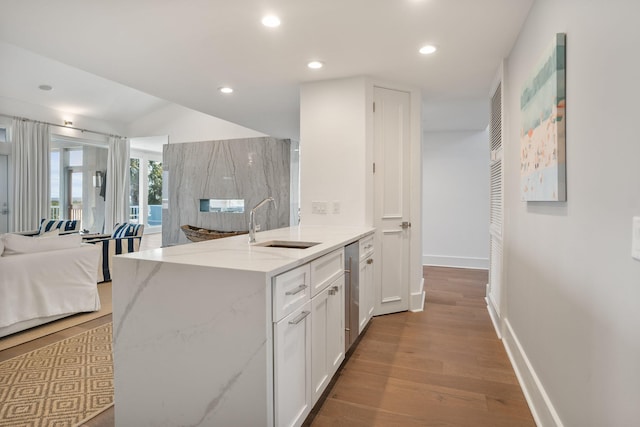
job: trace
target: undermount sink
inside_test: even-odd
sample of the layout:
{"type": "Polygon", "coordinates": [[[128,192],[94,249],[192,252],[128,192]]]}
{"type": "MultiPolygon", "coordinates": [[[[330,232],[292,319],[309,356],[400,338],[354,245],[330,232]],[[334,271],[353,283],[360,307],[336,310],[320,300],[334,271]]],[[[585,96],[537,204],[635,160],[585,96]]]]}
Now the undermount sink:
{"type": "Polygon", "coordinates": [[[320,242],[315,242],[293,241],[271,240],[273,241],[268,241],[254,244],[254,246],[280,248],[306,249],[316,245],[320,244],[320,242]]]}

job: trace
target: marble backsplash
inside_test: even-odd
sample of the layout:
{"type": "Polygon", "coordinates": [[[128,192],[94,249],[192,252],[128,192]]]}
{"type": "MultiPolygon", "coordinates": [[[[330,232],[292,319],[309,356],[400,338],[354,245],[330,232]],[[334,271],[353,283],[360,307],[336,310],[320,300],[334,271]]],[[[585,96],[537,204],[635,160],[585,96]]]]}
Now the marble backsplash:
{"type": "Polygon", "coordinates": [[[186,224],[203,228],[224,231],[248,231],[249,214],[251,209],[266,197],[273,197],[278,205],[276,210],[270,203],[256,212],[256,223],[264,230],[290,226],[290,141],[268,137],[170,144],[163,146],[163,164],[165,187],[163,198],[163,210],[162,245],[166,246],[189,243],[179,227],[186,224]],[[244,199],[244,213],[214,212],[201,212],[200,199],[244,199]]]}

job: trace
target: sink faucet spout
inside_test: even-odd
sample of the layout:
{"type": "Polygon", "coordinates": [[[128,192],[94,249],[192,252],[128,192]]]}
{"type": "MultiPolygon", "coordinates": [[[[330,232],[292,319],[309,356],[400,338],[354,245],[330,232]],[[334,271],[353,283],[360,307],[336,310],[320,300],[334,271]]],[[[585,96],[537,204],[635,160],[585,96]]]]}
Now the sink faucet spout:
{"type": "Polygon", "coordinates": [[[250,211],[249,226],[249,243],[256,243],[255,236],[255,212],[256,210],[270,202],[272,203],[277,210],[277,205],[275,199],[272,197],[268,197],[259,203],[250,211]]]}

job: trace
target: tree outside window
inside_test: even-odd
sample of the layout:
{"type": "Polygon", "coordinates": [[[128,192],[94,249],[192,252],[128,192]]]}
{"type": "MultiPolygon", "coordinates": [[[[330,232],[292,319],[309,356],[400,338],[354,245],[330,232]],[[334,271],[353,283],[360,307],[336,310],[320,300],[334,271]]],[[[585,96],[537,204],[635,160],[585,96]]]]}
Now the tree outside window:
{"type": "Polygon", "coordinates": [[[148,206],[161,205],[162,199],[162,163],[155,161],[149,161],[148,166],[149,164],[148,180],[149,184],[148,189],[148,206]]]}

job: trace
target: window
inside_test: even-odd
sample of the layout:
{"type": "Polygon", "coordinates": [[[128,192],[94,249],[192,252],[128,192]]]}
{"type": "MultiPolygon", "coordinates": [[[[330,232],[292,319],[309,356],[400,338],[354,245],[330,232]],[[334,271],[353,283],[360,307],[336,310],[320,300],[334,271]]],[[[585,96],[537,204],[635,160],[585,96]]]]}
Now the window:
{"type": "Polygon", "coordinates": [[[138,153],[130,160],[130,222],[145,224],[145,231],[161,226],[162,222],[162,163],[159,159],[160,155],[148,153],[138,153]]]}
{"type": "Polygon", "coordinates": [[[103,180],[96,179],[97,176],[102,176],[106,170],[107,156],[107,147],[96,142],[53,135],[50,158],[50,210],[49,214],[51,219],[73,219],[81,221],[81,228],[94,232],[102,232],[104,228],[104,220],[105,198],[103,180]]]}
{"type": "Polygon", "coordinates": [[[130,222],[135,223],[139,223],[139,217],[140,205],[139,201],[140,185],[140,159],[134,158],[130,158],[130,198],[129,202],[130,208],[130,222]]]}
{"type": "Polygon", "coordinates": [[[147,224],[150,226],[160,226],[162,222],[162,163],[158,161],[150,160],[148,162],[148,188],[147,201],[149,209],[147,220],[147,224]]]}
{"type": "Polygon", "coordinates": [[[50,219],[60,219],[60,150],[55,149],[51,151],[50,160],[50,195],[51,199],[50,206],[50,219]]]}

